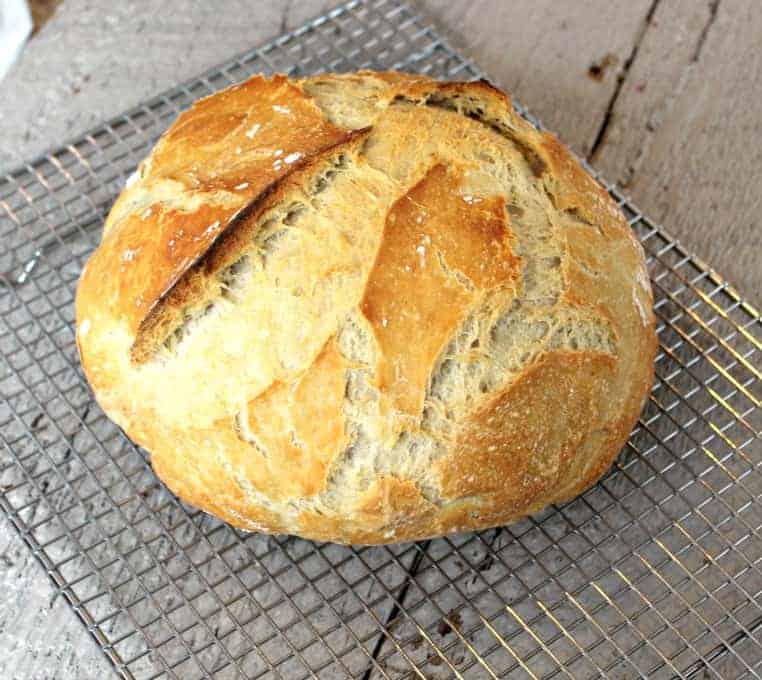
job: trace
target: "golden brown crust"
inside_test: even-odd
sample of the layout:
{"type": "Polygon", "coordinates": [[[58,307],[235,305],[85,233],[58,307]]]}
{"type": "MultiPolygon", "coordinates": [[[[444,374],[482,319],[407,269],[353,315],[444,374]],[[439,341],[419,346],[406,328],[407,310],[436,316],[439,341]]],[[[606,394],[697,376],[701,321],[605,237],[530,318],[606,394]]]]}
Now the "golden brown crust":
{"type": "Polygon", "coordinates": [[[502,524],[579,493],[603,475],[634,425],[651,385],[656,347],[651,295],[642,250],[612,200],[554,137],[536,130],[512,110],[509,97],[486,82],[444,83],[406,74],[364,72],[296,80],[256,77],[196,104],[169,129],[111,210],[100,246],[84,270],[77,293],[77,340],[84,369],[104,410],[150,453],[155,471],[179,497],[242,528],[348,543],[384,543],[502,524]]]}
{"type": "Polygon", "coordinates": [[[504,197],[495,196],[474,202],[464,200],[461,194],[462,174],[438,163],[390,209],[375,263],[367,283],[360,309],[371,325],[380,351],[379,388],[388,395],[395,409],[414,417],[420,417],[431,367],[449,338],[453,328],[460,324],[482,291],[514,284],[520,275],[520,260],[513,255],[504,197]],[[426,332],[418,338],[416,352],[409,352],[410,328],[425,328],[426,332]],[[458,271],[463,277],[452,276],[451,271],[458,271]]]}
{"type": "Polygon", "coordinates": [[[98,297],[115,297],[113,305],[126,320],[131,331],[136,331],[158,299],[167,293],[190,265],[203,255],[226,228],[232,216],[309,157],[346,139],[347,132],[331,125],[299,86],[280,75],[270,79],[258,77],[197,102],[180,116],[155,147],[149,162],[143,162],[138,176],[120,199],[120,210],[112,210],[106,224],[101,250],[109,250],[119,257],[92,259],[83,275],[83,295],[92,288],[98,297]],[[166,200],[155,200],[163,194],[166,200]]]}

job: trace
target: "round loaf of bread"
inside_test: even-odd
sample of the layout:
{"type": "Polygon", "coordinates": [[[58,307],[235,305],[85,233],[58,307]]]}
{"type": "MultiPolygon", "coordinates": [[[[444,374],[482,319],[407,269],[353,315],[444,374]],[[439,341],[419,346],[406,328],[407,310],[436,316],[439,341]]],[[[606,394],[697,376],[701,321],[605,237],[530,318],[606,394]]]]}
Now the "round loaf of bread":
{"type": "Polygon", "coordinates": [[[245,530],[296,534],[311,539],[367,544],[410,540],[505,524],[582,492],[604,473],[628,437],[651,386],[656,345],[651,291],[642,250],[614,202],[553,136],[539,132],[514,111],[507,96],[486,82],[450,83],[405,74],[364,72],[301,79],[255,77],[196,103],[171,126],[128,182],[106,221],[101,243],[83,270],[76,299],[77,339],[83,367],[103,410],[150,454],[154,470],[178,497],[245,530]]]}

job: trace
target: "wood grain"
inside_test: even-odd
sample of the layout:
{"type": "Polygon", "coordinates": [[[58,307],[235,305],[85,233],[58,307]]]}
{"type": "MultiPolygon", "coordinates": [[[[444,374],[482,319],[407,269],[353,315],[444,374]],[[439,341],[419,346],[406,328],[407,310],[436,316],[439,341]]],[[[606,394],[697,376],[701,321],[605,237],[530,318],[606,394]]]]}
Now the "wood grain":
{"type": "Polygon", "coordinates": [[[762,302],[762,112],[762,7],[757,0],[722,0],[718,3],[674,0],[660,3],[613,111],[606,137],[592,160],[605,176],[622,184],[640,208],[707,262],[754,304],[762,302]]]}

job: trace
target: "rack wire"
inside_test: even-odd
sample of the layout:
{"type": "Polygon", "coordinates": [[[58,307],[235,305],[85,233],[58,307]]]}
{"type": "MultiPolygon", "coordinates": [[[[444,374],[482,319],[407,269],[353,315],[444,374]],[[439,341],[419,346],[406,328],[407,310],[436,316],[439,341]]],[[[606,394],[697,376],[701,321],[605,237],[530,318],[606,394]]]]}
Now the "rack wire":
{"type": "Polygon", "coordinates": [[[616,188],[607,185],[648,252],[661,347],[656,362],[657,380],[639,424],[609,474],[580,498],[504,528],[388,547],[358,548],[242,533],[179,502],[155,479],[146,456],[110,423],[94,402],[78,365],[73,329],[73,297],[80,268],[96,244],[104,215],[132,170],[175,116],[194,100],[257,72],[300,74],[368,68],[410,70],[453,80],[482,76],[405,5],[395,0],[354,1],[125,113],[76,140],[0,178],[0,437],[0,506],[118,672],[125,678],[497,678],[632,678],[758,678],[762,673],[762,425],[760,366],[762,324],[758,313],[718,276],[632,206],[616,188]]]}

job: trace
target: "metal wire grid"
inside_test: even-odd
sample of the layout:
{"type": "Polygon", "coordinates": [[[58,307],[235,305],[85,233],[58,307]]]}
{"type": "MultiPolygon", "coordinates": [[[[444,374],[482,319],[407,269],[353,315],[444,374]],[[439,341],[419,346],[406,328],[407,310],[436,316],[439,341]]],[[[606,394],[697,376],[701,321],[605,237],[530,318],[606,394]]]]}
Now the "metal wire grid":
{"type": "Polygon", "coordinates": [[[657,381],[640,423],[609,475],[580,498],[505,528],[398,546],[355,549],[239,532],[177,501],[156,480],[145,457],[97,408],[79,369],[73,333],[73,296],[80,268],[96,244],[100,223],[125,179],[178,112],[199,97],[259,71],[298,74],[365,67],[413,70],[444,78],[474,78],[481,73],[452,50],[406,6],[393,0],[352,1],[295,31],[156,98],[0,180],[0,350],[4,361],[0,382],[0,505],[119,673],[128,678],[428,678],[759,677],[762,673],[762,419],[759,360],[762,341],[760,316],[728,286],[610,188],[646,248],[655,292],[661,349],[656,361],[657,381]]]}

